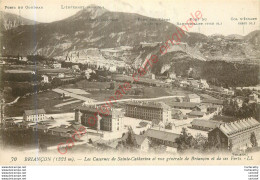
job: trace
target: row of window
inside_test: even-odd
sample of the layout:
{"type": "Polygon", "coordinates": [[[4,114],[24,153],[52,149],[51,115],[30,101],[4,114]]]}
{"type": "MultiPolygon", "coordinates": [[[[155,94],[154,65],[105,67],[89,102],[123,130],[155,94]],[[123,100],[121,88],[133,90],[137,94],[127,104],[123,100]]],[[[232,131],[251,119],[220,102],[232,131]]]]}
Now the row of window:
{"type": "Polygon", "coordinates": [[[163,111],[159,110],[152,110],[148,109],[150,110],[144,109],[131,108],[127,108],[126,111],[138,111],[136,112],[140,111],[138,112],[152,113],[157,113],[162,114],[163,111]]]}

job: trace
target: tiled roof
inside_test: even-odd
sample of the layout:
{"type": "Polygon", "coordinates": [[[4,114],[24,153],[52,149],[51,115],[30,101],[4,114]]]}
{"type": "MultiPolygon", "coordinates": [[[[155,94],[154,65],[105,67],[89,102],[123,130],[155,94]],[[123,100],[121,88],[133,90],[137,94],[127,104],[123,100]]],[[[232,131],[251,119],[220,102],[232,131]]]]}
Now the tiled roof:
{"type": "Polygon", "coordinates": [[[143,121],[138,124],[142,127],[146,127],[148,124],[148,122],[145,122],[143,121]]]}
{"type": "Polygon", "coordinates": [[[172,109],[171,112],[173,114],[183,114],[181,110],[177,109],[172,109]]]}
{"type": "Polygon", "coordinates": [[[253,127],[260,126],[260,123],[256,120],[252,118],[251,119],[243,120],[239,120],[234,122],[221,124],[219,128],[222,132],[228,136],[230,136],[235,135],[235,134],[248,129],[253,127]]]}
{"type": "Polygon", "coordinates": [[[222,123],[217,121],[208,120],[194,119],[191,123],[191,125],[200,126],[213,129],[217,127],[222,123]]]}
{"type": "Polygon", "coordinates": [[[154,138],[166,141],[175,142],[176,138],[177,138],[181,135],[169,132],[156,130],[152,129],[148,129],[145,134],[148,137],[154,138]]]}
{"type": "Polygon", "coordinates": [[[189,99],[200,98],[197,94],[189,94],[188,97],[189,99]]]}
{"type": "Polygon", "coordinates": [[[143,107],[159,108],[169,109],[170,107],[164,103],[162,102],[153,102],[137,101],[129,101],[131,102],[127,102],[126,105],[142,106],[143,107]]]}
{"type": "Polygon", "coordinates": [[[84,126],[83,125],[77,124],[73,124],[70,126],[68,127],[77,131],[80,129],[82,129],[80,128],[84,126]]]}
{"type": "Polygon", "coordinates": [[[44,125],[53,124],[56,122],[53,120],[46,120],[44,121],[38,122],[38,124],[44,125]]]}
{"type": "Polygon", "coordinates": [[[189,115],[198,116],[202,116],[206,113],[198,111],[197,111],[193,111],[189,113],[187,114],[189,115]]]}
{"type": "Polygon", "coordinates": [[[200,104],[200,105],[195,106],[198,107],[200,109],[207,109],[207,106],[205,105],[200,104]]]}
{"type": "Polygon", "coordinates": [[[181,107],[186,108],[192,108],[196,107],[199,103],[187,102],[175,102],[171,104],[173,107],[178,107],[183,108],[181,107]]]}
{"type": "Polygon", "coordinates": [[[137,145],[141,146],[140,145],[142,144],[146,137],[143,135],[139,135],[136,134],[134,135],[137,145]]]}
{"type": "Polygon", "coordinates": [[[46,113],[44,109],[36,109],[32,110],[26,110],[24,111],[25,115],[28,115],[26,116],[31,115],[35,115],[42,114],[46,114],[46,113]]]}

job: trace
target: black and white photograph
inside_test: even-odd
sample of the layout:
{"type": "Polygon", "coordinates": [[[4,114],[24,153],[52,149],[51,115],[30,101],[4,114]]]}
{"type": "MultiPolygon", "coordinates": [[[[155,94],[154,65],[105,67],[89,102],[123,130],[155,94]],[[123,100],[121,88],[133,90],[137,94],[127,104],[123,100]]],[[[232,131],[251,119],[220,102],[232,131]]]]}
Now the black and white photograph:
{"type": "Polygon", "coordinates": [[[71,1],[65,0],[23,0],[1,0],[0,5],[0,98],[0,165],[180,165],[260,165],[260,159],[260,51],[259,0],[237,0],[225,1],[210,0],[206,1],[198,0],[141,0],[137,1],[115,0],[102,1],[82,0],[71,1]]]}

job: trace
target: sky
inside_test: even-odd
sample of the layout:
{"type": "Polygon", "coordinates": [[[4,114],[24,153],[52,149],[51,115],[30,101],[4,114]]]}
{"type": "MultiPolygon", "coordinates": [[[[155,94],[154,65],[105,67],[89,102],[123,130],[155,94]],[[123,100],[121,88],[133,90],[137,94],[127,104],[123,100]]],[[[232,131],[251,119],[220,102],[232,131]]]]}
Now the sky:
{"type": "Polygon", "coordinates": [[[20,15],[25,18],[41,22],[51,22],[61,20],[74,14],[81,9],[62,9],[61,6],[87,6],[93,4],[101,6],[110,11],[126,12],[131,13],[135,13],[150,17],[157,18],[169,19],[169,22],[176,24],[180,23],[184,23],[191,17],[191,13],[194,15],[197,10],[201,11],[203,19],[203,25],[193,27],[190,31],[199,32],[207,35],[218,34],[228,35],[233,34],[245,35],[255,30],[260,30],[260,0],[112,0],[37,0],[0,0],[0,7],[2,11],[20,15]],[[36,6],[44,8],[42,9],[30,9],[25,7],[36,6]],[[242,20],[239,18],[251,18],[252,20],[242,20]],[[18,7],[22,5],[23,9],[19,10],[18,7]],[[248,24],[240,24],[245,22],[248,24]],[[216,25],[217,22],[220,25],[216,25]]]}

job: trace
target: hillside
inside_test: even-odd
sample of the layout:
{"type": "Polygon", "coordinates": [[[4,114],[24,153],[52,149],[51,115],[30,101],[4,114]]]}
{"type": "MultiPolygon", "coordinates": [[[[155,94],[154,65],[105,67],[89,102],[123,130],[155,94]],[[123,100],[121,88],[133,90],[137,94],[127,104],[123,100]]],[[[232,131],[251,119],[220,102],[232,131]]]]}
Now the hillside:
{"type": "MultiPolygon", "coordinates": [[[[6,55],[15,55],[19,54],[25,56],[29,54],[37,54],[57,58],[61,60],[66,60],[69,55],[72,59],[72,54],[78,55],[73,58],[78,62],[85,59],[90,58],[86,52],[90,49],[95,48],[99,50],[97,57],[101,57],[108,61],[112,59],[122,61],[135,67],[139,66],[152,54],[158,53],[161,44],[168,40],[171,35],[176,32],[177,26],[168,22],[132,13],[112,12],[98,6],[90,6],[68,18],[62,20],[49,23],[41,23],[33,25],[26,25],[9,28],[2,32],[0,39],[3,47],[1,54],[6,55]],[[120,47],[132,47],[129,49],[125,49],[120,47]]],[[[260,30],[249,33],[245,36],[233,34],[226,36],[216,34],[209,37],[199,33],[186,32],[182,38],[179,46],[170,47],[162,63],[158,65],[158,72],[170,67],[172,62],[168,59],[177,59],[200,60],[204,61],[221,60],[229,62],[258,63],[260,56],[259,40],[260,38],[260,30]]]]}
{"type": "Polygon", "coordinates": [[[5,12],[0,11],[0,21],[1,31],[5,31],[8,30],[15,28],[19,26],[26,25],[33,25],[35,22],[32,20],[27,19],[17,15],[5,12]]]}
{"type": "MultiPolygon", "coordinates": [[[[43,54],[49,56],[57,56],[65,54],[73,49],[77,49],[77,50],[89,48],[110,48],[122,46],[133,46],[142,42],[160,42],[164,41],[172,34],[176,31],[176,26],[171,23],[135,14],[118,12],[111,12],[102,8],[93,7],[89,7],[66,19],[50,23],[43,23],[32,26],[21,26],[4,32],[4,35],[2,39],[2,43],[6,49],[2,54],[8,54],[12,53],[16,54],[20,53],[25,55],[34,53],[43,54]]],[[[181,40],[186,41],[187,39],[187,35],[181,40]]]]}

